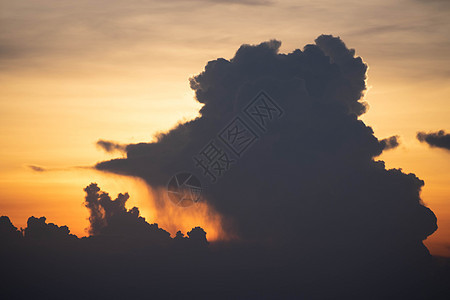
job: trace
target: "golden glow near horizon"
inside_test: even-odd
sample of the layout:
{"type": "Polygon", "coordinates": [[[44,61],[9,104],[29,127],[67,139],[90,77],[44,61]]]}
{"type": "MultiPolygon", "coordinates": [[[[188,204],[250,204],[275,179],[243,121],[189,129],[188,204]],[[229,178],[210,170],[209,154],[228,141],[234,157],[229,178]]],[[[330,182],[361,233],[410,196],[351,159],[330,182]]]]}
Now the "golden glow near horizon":
{"type": "Polygon", "coordinates": [[[84,200],[83,188],[93,181],[114,198],[119,192],[129,192],[131,197],[127,207],[138,206],[149,222],[153,222],[148,190],[140,180],[72,167],[93,165],[99,161],[120,157],[120,153],[107,154],[96,148],[95,143],[99,138],[124,143],[149,142],[156,132],[168,130],[180,120],[195,118],[201,105],[194,100],[188,81],[189,77],[202,71],[207,61],[221,57],[230,58],[242,43],[254,44],[274,38],[283,41],[281,51],[286,53],[310,43],[321,33],[338,35],[370,65],[367,97],[370,109],[362,118],[366,124],[372,126],[378,139],[399,134],[401,141],[400,147],[382,154],[388,168],[401,168],[425,180],[421,199],[437,214],[439,230],[425,241],[433,254],[450,256],[450,152],[439,149],[431,149],[415,139],[416,131],[450,130],[448,35],[448,5],[439,1],[428,3],[415,0],[387,1],[341,1],[338,6],[334,1],[261,1],[261,5],[203,1],[174,1],[169,3],[154,1],[71,1],[41,0],[32,2],[0,0],[0,191],[0,215],[8,215],[16,226],[25,227],[28,216],[46,216],[48,221],[67,226],[78,236],[85,235],[88,213],[82,204],[84,200]],[[32,171],[27,165],[35,165],[51,169],[47,172],[32,171]]]}

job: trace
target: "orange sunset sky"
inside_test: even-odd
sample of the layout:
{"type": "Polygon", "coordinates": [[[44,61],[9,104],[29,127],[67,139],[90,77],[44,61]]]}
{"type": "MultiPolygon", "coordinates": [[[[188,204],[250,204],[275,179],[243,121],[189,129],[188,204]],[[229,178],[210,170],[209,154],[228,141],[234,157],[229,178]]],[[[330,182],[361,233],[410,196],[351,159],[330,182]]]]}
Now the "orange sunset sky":
{"type": "Polygon", "coordinates": [[[156,133],[170,129],[179,121],[195,118],[201,106],[194,98],[187,79],[202,71],[207,62],[220,57],[231,58],[242,43],[255,44],[272,39],[282,40],[281,52],[287,53],[314,41],[321,33],[337,35],[369,65],[368,78],[369,89],[364,96],[370,108],[360,119],[371,126],[379,139],[395,135],[400,136],[400,147],[383,153],[378,159],[385,160],[387,168],[402,168],[404,172],[413,173],[426,182],[421,194],[424,203],[437,215],[439,229],[425,241],[432,254],[450,256],[450,151],[429,147],[415,138],[418,131],[450,130],[450,61],[449,57],[450,41],[450,6],[447,1],[390,0],[344,1],[210,1],[206,0],[186,1],[126,1],[88,0],[68,1],[42,0],[32,1],[0,0],[0,215],[8,215],[16,227],[25,227],[27,218],[45,216],[49,222],[67,226],[78,236],[86,235],[88,211],[83,206],[84,195],[83,188],[93,181],[114,197],[120,192],[128,192],[131,197],[127,207],[138,206],[149,222],[158,222],[162,228],[169,221],[158,218],[152,209],[151,192],[142,180],[98,172],[89,168],[97,162],[121,156],[121,153],[106,153],[94,145],[100,138],[126,143],[150,142],[156,133]],[[32,170],[29,165],[44,168],[43,172],[32,170]]]}

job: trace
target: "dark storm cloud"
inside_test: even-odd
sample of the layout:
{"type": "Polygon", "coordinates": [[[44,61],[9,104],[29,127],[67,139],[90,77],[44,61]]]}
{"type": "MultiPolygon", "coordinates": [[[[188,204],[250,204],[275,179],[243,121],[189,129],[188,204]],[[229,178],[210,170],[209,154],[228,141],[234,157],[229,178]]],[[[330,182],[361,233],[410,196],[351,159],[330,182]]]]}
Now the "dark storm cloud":
{"type": "Polygon", "coordinates": [[[424,133],[426,132],[418,132],[417,134],[417,138],[420,142],[424,142],[428,144],[429,146],[434,147],[442,148],[448,150],[450,150],[450,134],[447,133],[443,130],[436,132],[424,133]]]}
{"type": "Polygon", "coordinates": [[[118,151],[122,152],[126,150],[126,145],[121,144],[111,141],[102,140],[98,140],[96,143],[97,147],[98,147],[109,153],[116,152],[114,151],[118,151]]]}
{"type": "Polygon", "coordinates": [[[153,187],[164,187],[172,175],[182,170],[191,170],[208,185],[206,196],[209,204],[225,218],[228,231],[233,231],[243,239],[276,241],[283,243],[302,245],[303,255],[317,251],[313,245],[319,236],[322,248],[342,245],[343,249],[356,249],[374,256],[392,250],[419,255],[427,253],[421,241],[437,229],[436,218],[431,210],[422,205],[420,191],[424,183],[413,174],[405,174],[398,170],[386,170],[383,162],[374,160],[384,149],[395,146],[396,139],[380,141],[373,135],[373,130],[357,118],[366,111],[366,105],[362,100],[365,91],[367,65],[338,38],[323,34],[312,44],[288,54],[278,53],[281,42],[274,40],[257,45],[242,45],[231,60],[221,58],[208,62],[204,71],[189,81],[198,102],[204,104],[197,119],[179,125],[165,134],[159,135],[156,142],[127,145],[127,158],[101,162],[96,166],[100,170],[140,177],[153,187]],[[227,125],[262,90],[266,91],[284,111],[284,115],[269,126],[265,132],[259,131],[259,139],[215,184],[211,184],[203,169],[194,166],[193,157],[227,125]]]}
{"type": "Polygon", "coordinates": [[[397,148],[399,145],[399,136],[391,136],[391,137],[383,139],[379,142],[384,146],[383,149],[384,150],[388,150],[397,148]]]}

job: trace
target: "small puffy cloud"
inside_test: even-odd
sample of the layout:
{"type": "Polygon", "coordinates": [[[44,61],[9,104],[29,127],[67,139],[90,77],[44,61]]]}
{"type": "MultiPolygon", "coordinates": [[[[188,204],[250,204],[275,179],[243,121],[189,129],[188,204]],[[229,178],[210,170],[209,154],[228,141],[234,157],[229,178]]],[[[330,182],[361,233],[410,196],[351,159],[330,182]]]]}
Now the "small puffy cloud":
{"type": "Polygon", "coordinates": [[[436,132],[424,133],[426,132],[418,132],[417,135],[417,139],[421,142],[427,143],[428,145],[432,147],[436,147],[448,150],[450,150],[450,134],[447,133],[443,130],[436,132]]]}
{"type": "Polygon", "coordinates": [[[391,136],[391,137],[383,139],[379,142],[384,146],[383,149],[383,150],[387,150],[394,149],[398,147],[400,143],[399,142],[399,136],[391,136]]]}

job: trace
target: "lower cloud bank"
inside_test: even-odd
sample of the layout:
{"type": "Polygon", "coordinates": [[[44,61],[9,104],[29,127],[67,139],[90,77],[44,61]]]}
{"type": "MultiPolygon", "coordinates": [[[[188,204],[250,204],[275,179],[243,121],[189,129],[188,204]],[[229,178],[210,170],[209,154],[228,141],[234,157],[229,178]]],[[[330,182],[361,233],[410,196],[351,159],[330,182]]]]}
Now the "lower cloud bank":
{"type": "Polygon", "coordinates": [[[45,218],[30,218],[26,229],[17,230],[6,216],[0,218],[1,261],[2,269],[1,294],[3,299],[140,299],[144,298],[159,299],[286,299],[449,299],[450,259],[432,257],[422,243],[415,244],[375,243],[362,239],[350,243],[334,240],[332,236],[323,236],[305,240],[292,238],[290,242],[269,240],[253,242],[238,240],[209,243],[206,238],[207,233],[197,226],[185,236],[180,232],[173,238],[155,224],[149,224],[130,212],[128,223],[122,220],[122,229],[114,228],[118,221],[111,219],[109,224],[110,228],[90,237],[80,238],[70,234],[68,227],[45,223],[45,218]]]}

